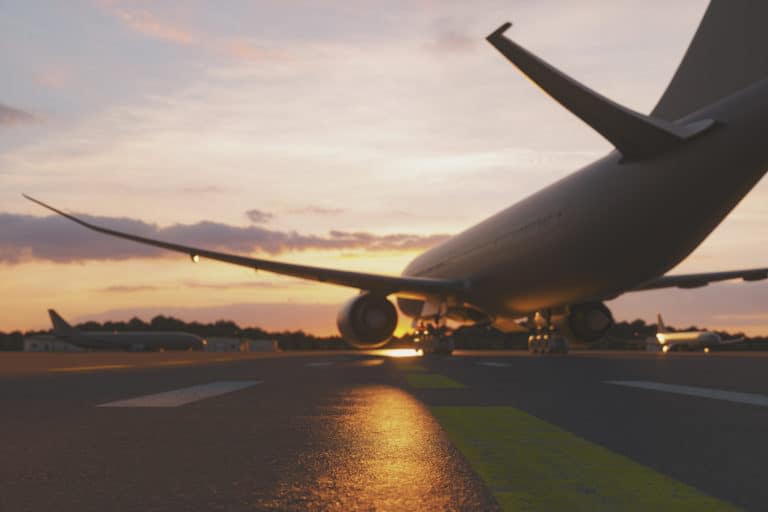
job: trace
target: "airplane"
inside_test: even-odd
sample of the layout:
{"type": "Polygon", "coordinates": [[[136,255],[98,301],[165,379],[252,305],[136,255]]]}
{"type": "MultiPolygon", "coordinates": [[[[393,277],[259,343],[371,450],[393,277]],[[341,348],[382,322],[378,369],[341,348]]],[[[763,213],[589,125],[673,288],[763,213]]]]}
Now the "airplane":
{"type": "Polygon", "coordinates": [[[712,346],[726,345],[739,343],[744,341],[744,337],[723,340],[720,335],[714,332],[706,331],[671,332],[666,327],[661,314],[657,314],[657,333],[655,337],[646,339],[647,347],[647,351],[652,352],[661,352],[666,353],[670,351],[682,350],[701,349],[708,354],[712,346]]]}
{"type": "Polygon", "coordinates": [[[399,314],[390,297],[394,296],[401,313],[413,319],[414,327],[445,326],[446,321],[492,324],[501,330],[520,329],[519,321],[530,331],[529,348],[532,353],[568,352],[568,341],[596,342],[615,322],[604,302],[626,293],[672,287],[688,289],[726,280],[754,281],[768,279],[768,268],[676,275],[666,274],[698,247],[763,176],[768,168],[768,80],[768,34],[763,25],[768,18],[768,1],[712,0],[685,56],[655,109],[648,116],[621,106],[561,72],[504,35],[512,25],[506,22],[487,37],[487,41],[535,84],[614,145],[614,151],[421,254],[407,266],[400,277],[302,265],[231,254],[144,237],[97,225],[25,195],[28,199],[93,231],[186,254],[195,262],[205,258],[256,269],[360,290],[338,311],[337,324],[342,337],[353,347],[364,349],[383,347],[394,333],[399,314]]]}
{"type": "Polygon", "coordinates": [[[194,334],[182,332],[120,332],[98,331],[82,331],[73,327],[68,323],[53,309],[48,310],[53,327],[54,336],[73,345],[85,349],[102,350],[115,349],[131,351],[156,350],[202,350],[206,344],[205,340],[194,334]]]}

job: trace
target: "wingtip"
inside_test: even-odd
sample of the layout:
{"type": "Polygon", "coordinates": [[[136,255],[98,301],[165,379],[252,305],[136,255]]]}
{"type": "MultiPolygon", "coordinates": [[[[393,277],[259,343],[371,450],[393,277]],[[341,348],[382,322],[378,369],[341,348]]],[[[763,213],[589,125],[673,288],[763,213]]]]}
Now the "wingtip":
{"type": "Polygon", "coordinates": [[[490,42],[493,42],[493,40],[503,37],[503,34],[514,25],[510,22],[506,22],[485,38],[490,42]]]}
{"type": "Polygon", "coordinates": [[[30,196],[25,193],[22,193],[22,196],[26,199],[36,204],[44,207],[49,209],[53,208],[46,204],[41,201],[30,196]]]}

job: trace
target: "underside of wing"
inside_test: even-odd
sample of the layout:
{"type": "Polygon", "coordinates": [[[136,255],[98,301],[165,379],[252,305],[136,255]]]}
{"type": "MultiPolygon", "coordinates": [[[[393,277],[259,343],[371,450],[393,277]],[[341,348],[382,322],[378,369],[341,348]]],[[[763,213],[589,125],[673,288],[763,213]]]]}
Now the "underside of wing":
{"type": "Polygon", "coordinates": [[[740,279],[744,281],[756,281],[768,279],[768,268],[763,268],[759,269],[753,269],[708,273],[677,275],[666,275],[647,282],[629,291],[640,291],[674,287],[686,289],[699,288],[715,282],[740,279]]]}
{"type": "Polygon", "coordinates": [[[460,281],[439,279],[390,276],[301,265],[223,253],[139,236],[111,229],[93,224],[25,195],[27,199],[93,231],[151,246],[186,254],[196,263],[201,257],[241,266],[309,280],[329,283],[387,295],[395,293],[420,298],[439,296],[444,297],[460,297],[465,290],[465,283],[460,281]]]}

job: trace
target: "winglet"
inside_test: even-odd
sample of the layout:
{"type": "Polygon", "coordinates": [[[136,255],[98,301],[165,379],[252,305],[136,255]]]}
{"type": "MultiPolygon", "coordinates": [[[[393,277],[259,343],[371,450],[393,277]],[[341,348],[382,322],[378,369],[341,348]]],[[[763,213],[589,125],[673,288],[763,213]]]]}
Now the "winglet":
{"type": "Polygon", "coordinates": [[[522,72],[555,100],[589,125],[614,145],[628,159],[645,158],[666,151],[705,131],[715,124],[712,120],[699,121],[690,125],[679,125],[646,116],[624,107],[599,94],[561,72],[503,35],[513,24],[506,22],[486,38],[496,49],[522,72]]]}
{"type": "Polygon", "coordinates": [[[486,40],[495,46],[494,40],[499,38],[503,38],[503,34],[510,28],[514,25],[510,22],[506,22],[488,36],[487,36],[486,40]]]}

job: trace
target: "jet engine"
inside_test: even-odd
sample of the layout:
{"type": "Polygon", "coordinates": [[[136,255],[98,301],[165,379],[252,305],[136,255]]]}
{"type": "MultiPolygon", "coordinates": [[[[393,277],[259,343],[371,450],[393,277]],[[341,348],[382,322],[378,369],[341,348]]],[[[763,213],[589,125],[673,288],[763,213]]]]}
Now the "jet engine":
{"type": "Polygon", "coordinates": [[[614,324],[614,319],[609,309],[602,302],[592,302],[569,306],[567,313],[554,315],[552,321],[565,336],[571,339],[586,342],[594,342],[600,339],[614,324]]]}
{"type": "Polygon", "coordinates": [[[383,296],[366,293],[355,297],[348,301],[339,312],[337,318],[337,326],[344,340],[355,348],[364,349],[378,348],[383,346],[391,337],[397,325],[398,316],[394,305],[383,296]]]}
{"type": "Polygon", "coordinates": [[[614,320],[611,312],[603,303],[598,302],[580,304],[571,306],[567,318],[567,327],[575,338],[587,342],[593,342],[599,340],[614,324],[614,320]]]}

